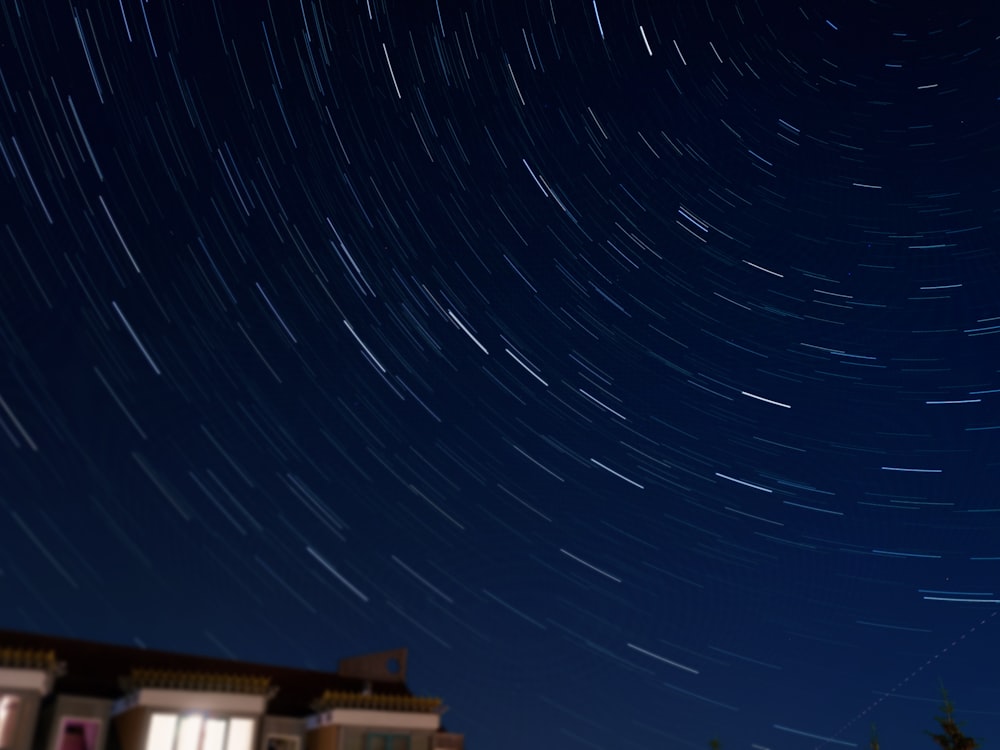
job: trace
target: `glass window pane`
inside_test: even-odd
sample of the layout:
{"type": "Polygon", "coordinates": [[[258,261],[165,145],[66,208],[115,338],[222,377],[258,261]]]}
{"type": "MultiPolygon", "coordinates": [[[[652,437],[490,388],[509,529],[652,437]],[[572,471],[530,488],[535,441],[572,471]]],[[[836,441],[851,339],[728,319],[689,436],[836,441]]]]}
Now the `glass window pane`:
{"type": "Polygon", "coordinates": [[[178,731],[177,746],[176,750],[200,750],[200,744],[203,721],[203,717],[198,715],[188,715],[181,719],[178,731]]]}
{"type": "Polygon", "coordinates": [[[14,731],[16,725],[20,700],[17,696],[7,695],[0,695],[0,750],[5,750],[13,745],[14,731]]]}
{"type": "Polygon", "coordinates": [[[254,720],[243,718],[232,718],[229,721],[225,750],[252,750],[253,738],[255,726],[254,720]]]}
{"type": "Polygon", "coordinates": [[[224,750],[224,746],[227,722],[222,719],[208,719],[205,723],[204,736],[202,750],[224,750]]]}
{"type": "Polygon", "coordinates": [[[154,713],[151,717],[146,746],[146,750],[173,750],[175,732],[178,718],[176,714],[154,713]]]}

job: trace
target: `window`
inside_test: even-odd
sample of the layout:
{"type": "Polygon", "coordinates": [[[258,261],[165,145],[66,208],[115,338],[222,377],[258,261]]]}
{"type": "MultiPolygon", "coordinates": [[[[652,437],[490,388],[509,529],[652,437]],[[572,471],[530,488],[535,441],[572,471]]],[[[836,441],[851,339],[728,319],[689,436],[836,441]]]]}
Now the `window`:
{"type": "Polygon", "coordinates": [[[146,746],[146,750],[252,750],[254,727],[254,719],[232,718],[228,719],[208,717],[198,714],[181,715],[157,712],[152,714],[146,746]]]}
{"type": "Polygon", "coordinates": [[[100,722],[96,720],[79,719],[66,717],[62,721],[57,750],[95,750],[100,726],[100,722]]]}
{"type": "Polygon", "coordinates": [[[271,735],[267,737],[265,745],[265,750],[298,750],[299,746],[299,738],[291,736],[271,735]]]}
{"type": "Polygon", "coordinates": [[[20,700],[17,696],[0,694],[0,750],[7,750],[13,746],[14,735],[20,704],[20,700]]]}
{"type": "Polygon", "coordinates": [[[410,738],[408,735],[386,734],[378,734],[368,733],[365,737],[365,741],[364,750],[410,750],[410,738]]]}

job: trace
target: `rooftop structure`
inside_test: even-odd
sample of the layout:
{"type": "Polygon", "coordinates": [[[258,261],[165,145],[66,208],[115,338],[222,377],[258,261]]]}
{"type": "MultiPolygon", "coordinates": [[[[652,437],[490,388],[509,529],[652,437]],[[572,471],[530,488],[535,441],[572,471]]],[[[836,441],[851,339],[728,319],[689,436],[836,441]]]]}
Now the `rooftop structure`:
{"type": "Polygon", "coordinates": [[[0,750],[463,750],[463,736],[445,731],[440,718],[446,709],[440,698],[413,696],[406,685],[407,650],[399,649],[340,660],[336,673],[305,670],[0,630],[0,750]]]}

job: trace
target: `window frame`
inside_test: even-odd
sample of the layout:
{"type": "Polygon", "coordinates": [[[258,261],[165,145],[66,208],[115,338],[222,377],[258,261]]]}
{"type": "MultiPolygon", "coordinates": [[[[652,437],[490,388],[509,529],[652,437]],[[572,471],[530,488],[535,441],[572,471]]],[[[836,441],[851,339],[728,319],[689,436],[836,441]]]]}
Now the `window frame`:
{"type": "Polygon", "coordinates": [[[150,708],[146,736],[143,750],[198,750],[254,750],[256,733],[258,729],[258,719],[254,717],[223,714],[194,710],[169,710],[150,708]],[[165,742],[161,744],[151,745],[153,738],[153,724],[158,717],[172,718],[173,723],[169,745],[165,742]],[[184,722],[193,718],[201,719],[198,729],[198,741],[192,749],[181,742],[184,722]],[[245,744],[239,747],[231,747],[231,738],[232,724],[237,721],[249,723],[249,735],[245,744]],[[224,723],[224,731],[219,745],[210,747],[206,743],[205,733],[208,722],[220,722],[224,723]]]}

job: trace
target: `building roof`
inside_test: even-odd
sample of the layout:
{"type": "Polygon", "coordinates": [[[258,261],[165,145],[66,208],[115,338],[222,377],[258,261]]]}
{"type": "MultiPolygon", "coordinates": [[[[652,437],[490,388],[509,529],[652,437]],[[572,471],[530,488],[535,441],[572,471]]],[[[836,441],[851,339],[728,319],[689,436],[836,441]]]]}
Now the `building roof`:
{"type": "Polygon", "coordinates": [[[337,708],[356,708],[421,713],[443,713],[443,704],[440,698],[408,696],[402,695],[362,694],[339,691],[327,691],[312,705],[315,710],[322,711],[337,708]]]}
{"type": "Polygon", "coordinates": [[[28,648],[18,648],[4,647],[5,644],[0,643],[0,667],[49,670],[56,668],[56,659],[54,651],[28,648]]]}
{"type": "MultiPolygon", "coordinates": [[[[332,694],[362,694],[368,687],[375,696],[413,697],[403,679],[366,679],[341,674],[146,649],[15,631],[0,630],[0,653],[11,656],[9,667],[46,668],[58,663],[64,667],[54,685],[54,692],[118,699],[129,689],[151,681],[162,687],[239,692],[257,692],[264,686],[277,689],[268,706],[268,714],[301,717],[313,714],[313,703],[332,694]],[[14,658],[17,654],[27,654],[33,657],[14,658]]],[[[405,659],[405,648],[369,658],[405,659]]],[[[357,657],[363,661],[370,657],[357,657]]]]}
{"type": "Polygon", "coordinates": [[[256,695],[267,695],[272,691],[271,679],[265,676],[185,670],[145,669],[132,669],[132,673],[119,682],[125,690],[136,690],[144,688],[151,688],[240,693],[256,695]]]}

